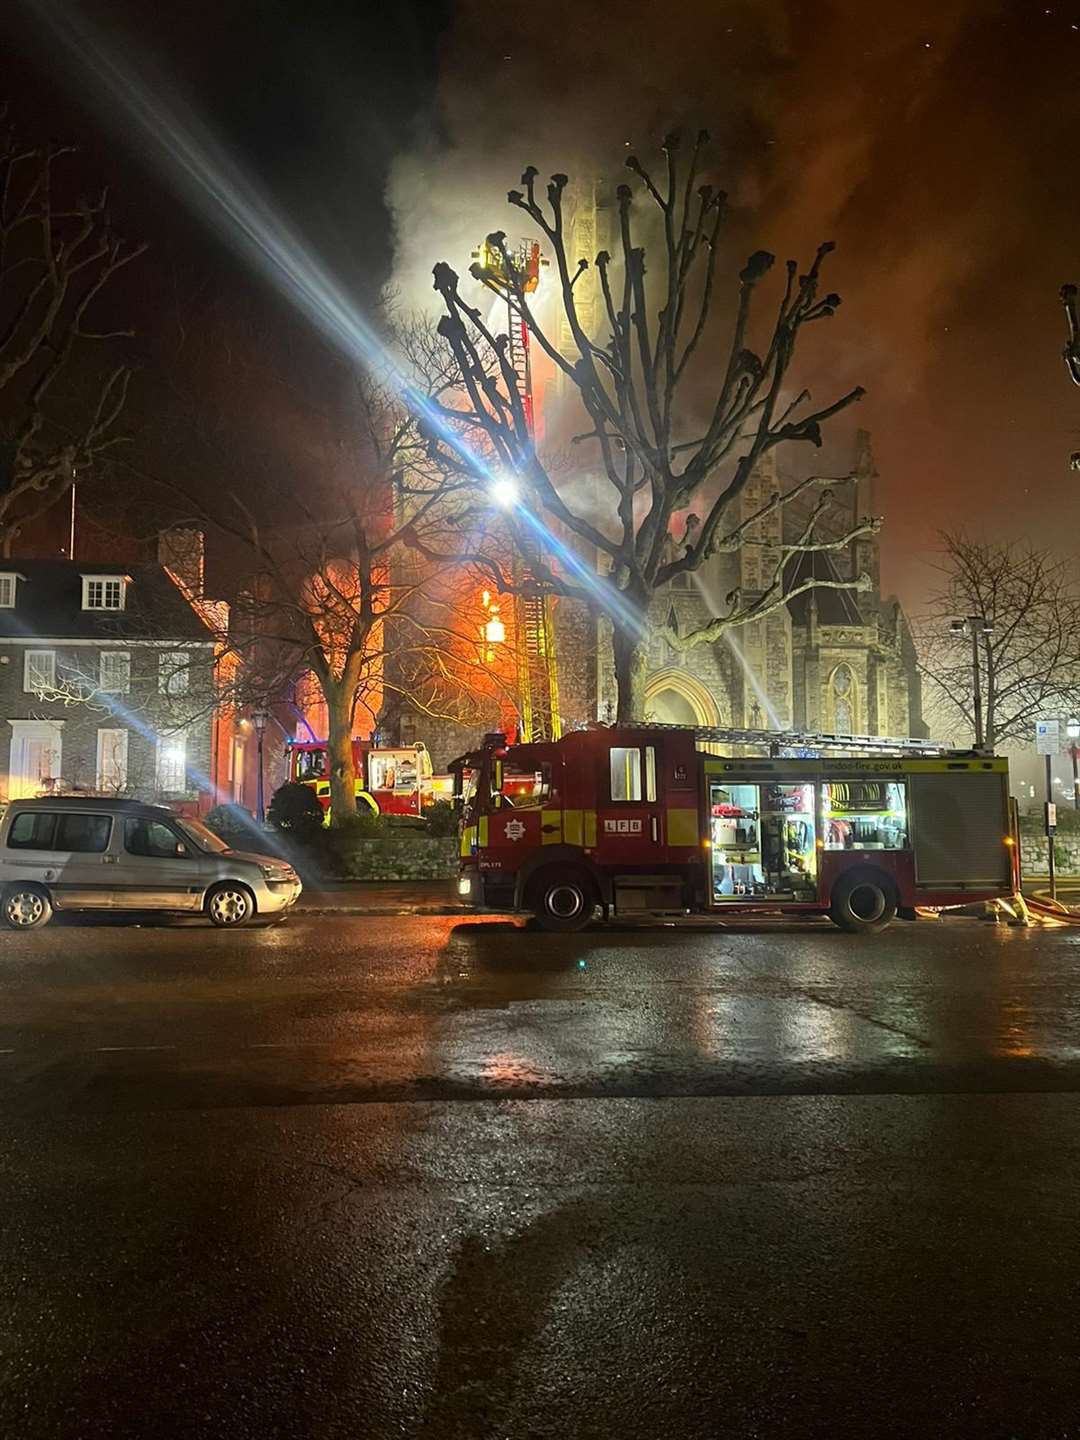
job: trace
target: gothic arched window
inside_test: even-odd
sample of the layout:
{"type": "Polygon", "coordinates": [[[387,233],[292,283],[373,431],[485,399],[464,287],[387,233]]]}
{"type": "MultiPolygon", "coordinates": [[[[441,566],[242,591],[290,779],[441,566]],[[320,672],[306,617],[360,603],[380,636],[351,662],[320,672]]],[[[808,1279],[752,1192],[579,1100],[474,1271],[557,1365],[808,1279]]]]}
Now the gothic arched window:
{"type": "Polygon", "coordinates": [[[830,707],[833,717],[833,733],[840,735],[852,735],[855,731],[855,722],[856,700],[854,676],[849,666],[841,663],[833,672],[830,681],[830,707]]]}

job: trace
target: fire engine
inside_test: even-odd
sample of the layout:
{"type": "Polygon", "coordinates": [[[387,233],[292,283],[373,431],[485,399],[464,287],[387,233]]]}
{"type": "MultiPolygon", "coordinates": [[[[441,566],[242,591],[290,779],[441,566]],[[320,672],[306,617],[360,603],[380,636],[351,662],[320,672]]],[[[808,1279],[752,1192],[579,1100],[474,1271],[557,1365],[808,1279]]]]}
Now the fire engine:
{"type": "MultiPolygon", "coordinates": [[[[424,808],[438,801],[452,799],[453,782],[451,775],[434,775],[430,754],[422,742],[408,747],[383,748],[355,737],[353,743],[357,802],[368,806],[374,813],[403,816],[421,816],[424,808]]],[[[325,813],[330,811],[330,776],[326,742],[290,741],[287,747],[289,780],[312,787],[325,813]]]]}
{"type": "Polygon", "coordinates": [[[1018,894],[1018,854],[1010,808],[1007,760],[975,752],[952,751],[915,741],[643,725],[574,731],[554,742],[508,746],[502,735],[487,736],[481,748],[451,763],[460,809],[460,895],[475,907],[531,913],[549,931],[574,931],[587,924],[600,906],[603,914],[760,912],[828,915],[841,929],[863,932],[881,929],[897,916],[914,919],[916,907],[949,907],[1018,894]]]}

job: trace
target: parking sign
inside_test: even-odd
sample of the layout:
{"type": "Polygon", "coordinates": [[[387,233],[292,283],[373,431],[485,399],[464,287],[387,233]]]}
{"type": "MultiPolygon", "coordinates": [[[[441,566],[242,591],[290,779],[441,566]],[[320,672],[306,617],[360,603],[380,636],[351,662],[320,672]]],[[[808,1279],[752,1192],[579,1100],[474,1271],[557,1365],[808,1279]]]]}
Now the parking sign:
{"type": "Polygon", "coordinates": [[[1036,753],[1044,755],[1055,755],[1061,752],[1061,721],[1056,719],[1040,719],[1035,722],[1035,735],[1036,753]]]}

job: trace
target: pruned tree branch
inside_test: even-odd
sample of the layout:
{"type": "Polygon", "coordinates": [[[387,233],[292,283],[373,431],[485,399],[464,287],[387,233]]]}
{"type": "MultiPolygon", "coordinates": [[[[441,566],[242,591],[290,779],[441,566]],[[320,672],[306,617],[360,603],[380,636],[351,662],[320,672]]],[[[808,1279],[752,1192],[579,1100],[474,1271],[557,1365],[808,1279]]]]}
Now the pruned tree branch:
{"type": "MultiPolygon", "coordinates": [[[[763,457],[780,446],[822,443],[823,426],[864,394],[859,386],[809,412],[805,388],[791,398],[790,374],[804,326],[836,314],[840,296],[822,292],[821,273],[832,243],[821,245],[805,274],[790,260],[766,348],[759,356],[747,344],[760,325],[761,293],[775,262],[765,250],[750,255],[734,286],[734,313],[719,366],[713,339],[719,329],[718,247],[727,203],[724,193],[700,181],[709,137],[702,131],[687,150],[676,132],[665,137],[662,180],[634,154],[625,162],[638,184],[617,187],[615,248],[584,257],[571,253],[568,176],[553,174],[541,200],[535,167],[527,167],[507,201],[536,227],[550,260],[559,316],[571,345],[564,350],[532,306],[528,278],[500,230],[487,236],[487,248],[498,257],[497,272],[474,264],[471,277],[488,291],[504,298],[544,355],[574,389],[588,419],[572,443],[594,453],[612,492],[577,503],[536,450],[505,335],[497,334],[463,292],[458,275],[444,262],[433,267],[434,285],[445,311],[438,329],[455,361],[453,394],[444,386],[438,397],[440,429],[427,432],[430,460],[452,474],[467,472],[479,486],[501,469],[513,472],[523,492],[522,507],[609,561],[609,576],[591,587],[590,598],[630,640],[616,647],[621,719],[640,718],[642,697],[619,653],[635,668],[648,636],[647,614],[654,593],[676,576],[697,570],[712,556],[754,542],[766,521],[824,478],[815,476],[787,485],[747,516],[742,498],[763,457]],[[593,269],[603,329],[590,333],[580,301],[583,278],[593,269]],[[700,499],[703,506],[671,554],[677,516],[700,499]],[[647,267],[641,235],[651,230],[663,236],[647,267]],[[707,424],[700,426],[702,385],[711,386],[707,424]]],[[[781,548],[779,569],[760,595],[746,598],[702,633],[745,622],[785,602],[785,563],[797,549],[839,549],[877,528],[870,519],[825,540],[815,530],[832,497],[827,489],[804,538],[781,548]]],[[[549,567],[543,581],[556,594],[567,594],[566,581],[549,567]]],[[[802,589],[828,584],[858,590],[863,580],[804,581],[802,589]]]]}

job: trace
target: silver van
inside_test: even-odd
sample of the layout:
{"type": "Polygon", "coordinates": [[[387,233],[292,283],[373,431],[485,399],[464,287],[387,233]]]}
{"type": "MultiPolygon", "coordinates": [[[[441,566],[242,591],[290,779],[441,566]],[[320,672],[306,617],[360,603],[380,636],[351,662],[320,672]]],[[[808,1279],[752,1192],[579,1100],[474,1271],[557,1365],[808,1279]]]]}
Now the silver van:
{"type": "Polygon", "coordinates": [[[301,892],[301,879],[287,862],[274,857],[232,850],[201,822],[179,817],[166,807],[125,800],[60,797],[13,801],[0,824],[0,914],[9,928],[28,929],[46,924],[55,910],[203,912],[215,926],[236,927],[258,916],[279,916],[293,906],[301,892]]]}

